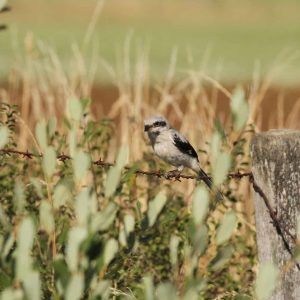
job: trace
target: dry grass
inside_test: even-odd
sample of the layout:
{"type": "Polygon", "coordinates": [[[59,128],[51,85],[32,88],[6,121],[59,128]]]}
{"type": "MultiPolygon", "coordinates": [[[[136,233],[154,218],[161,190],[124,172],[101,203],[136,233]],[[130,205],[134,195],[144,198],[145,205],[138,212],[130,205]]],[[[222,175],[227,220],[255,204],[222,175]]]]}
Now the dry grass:
{"type": "MultiPolygon", "coordinates": [[[[66,113],[66,107],[68,100],[72,97],[86,98],[91,96],[96,69],[100,67],[106,68],[118,90],[118,97],[109,104],[109,111],[104,115],[104,106],[107,106],[107,99],[93,99],[97,106],[98,115],[91,111],[91,116],[99,118],[112,118],[116,124],[116,133],[111,142],[110,160],[114,159],[116,149],[122,144],[126,143],[130,146],[131,162],[141,160],[145,152],[150,150],[145,138],[142,125],[144,117],[153,114],[165,115],[175,127],[188,136],[193,145],[198,149],[203,150],[200,155],[203,165],[208,165],[210,149],[210,141],[214,126],[215,119],[218,118],[227,132],[231,132],[231,121],[228,108],[230,104],[231,93],[218,80],[218,73],[208,76],[199,69],[186,71],[183,80],[175,81],[176,73],[176,50],[174,50],[163,82],[151,82],[150,77],[151,71],[146,48],[135,49],[135,62],[131,63],[132,50],[129,36],[119,56],[115,68],[98,58],[96,49],[91,50],[84,50],[74,44],[70,56],[68,69],[63,68],[59,57],[51,47],[35,39],[32,35],[28,35],[25,41],[26,52],[11,73],[7,87],[0,89],[1,100],[10,103],[16,103],[20,105],[20,119],[23,124],[20,128],[19,148],[25,150],[30,147],[32,140],[31,136],[37,120],[55,115],[61,125],[62,118],[66,113]],[[83,55],[83,51],[90,51],[90,56],[83,55]]],[[[262,79],[256,71],[253,81],[249,86],[247,93],[250,105],[249,123],[255,124],[255,131],[261,130],[264,117],[270,112],[262,110],[264,100],[272,84],[272,80],[280,70],[294,59],[290,52],[276,62],[274,68],[262,79]]],[[[284,94],[280,93],[273,102],[266,104],[274,107],[274,116],[270,120],[269,128],[284,127],[299,129],[300,100],[296,101],[287,115],[284,110],[284,94]]],[[[247,200],[237,205],[238,211],[247,216],[246,221],[252,223],[252,205],[249,195],[249,187],[247,181],[242,181],[238,186],[238,193],[242,195],[248,195],[247,200]]],[[[194,187],[194,182],[183,182],[175,188],[191,196],[194,187]]],[[[228,135],[229,146],[239,137],[235,134],[228,135]]],[[[205,58],[201,65],[205,66],[205,58]]],[[[187,202],[191,201],[188,195],[187,202]]]]}

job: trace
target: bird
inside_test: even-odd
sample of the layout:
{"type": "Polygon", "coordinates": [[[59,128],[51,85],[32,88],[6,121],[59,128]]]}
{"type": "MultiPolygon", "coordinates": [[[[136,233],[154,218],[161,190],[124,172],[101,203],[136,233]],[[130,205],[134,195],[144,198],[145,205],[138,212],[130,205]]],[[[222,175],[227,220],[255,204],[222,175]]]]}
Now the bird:
{"type": "MultiPolygon", "coordinates": [[[[176,167],[178,176],[182,172],[185,167],[191,169],[198,174],[205,183],[211,190],[215,190],[212,180],[201,167],[197,153],[186,137],[170,126],[169,122],[162,116],[152,116],[144,120],[144,130],[148,135],[150,142],[155,154],[161,159],[171,165],[176,167]]],[[[217,190],[216,197],[217,200],[222,200],[223,196],[221,192],[217,190]]]]}

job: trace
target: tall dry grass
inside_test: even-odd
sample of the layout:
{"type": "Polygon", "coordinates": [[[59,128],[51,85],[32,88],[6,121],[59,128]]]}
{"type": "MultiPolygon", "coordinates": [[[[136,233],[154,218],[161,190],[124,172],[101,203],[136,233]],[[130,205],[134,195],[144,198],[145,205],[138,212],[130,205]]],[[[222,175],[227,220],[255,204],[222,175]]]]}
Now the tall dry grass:
{"type": "MultiPolygon", "coordinates": [[[[24,42],[24,51],[11,71],[6,87],[0,89],[1,101],[20,105],[19,149],[24,150],[29,149],[32,142],[32,133],[37,121],[55,115],[60,125],[65,114],[68,101],[73,97],[86,98],[91,97],[93,87],[98,84],[95,78],[97,68],[105,68],[111,79],[112,84],[118,91],[117,97],[113,99],[106,99],[100,96],[96,99],[92,99],[97,109],[89,113],[91,118],[112,118],[115,122],[116,129],[111,141],[110,161],[114,159],[116,151],[120,145],[125,143],[129,145],[131,162],[142,160],[144,153],[148,152],[150,148],[143,132],[143,118],[153,114],[165,115],[173,125],[187,136],[196,149],[201,149],[200,159],[206,169],[209,161],[210,141],[216,118],[220,121],[228,135],[229,146],[239,137],[230,133],[232,124],[229,111],[231,92],[218,81],[218,68],[215,74],[207,75],[205,71],[205,57],[198,68],[187,70],[176,70],[176,48],[170,56],[170,62],[163,81],[155,82],[151,77],[151,65],[149,61],[149,51],[146,46],[141,45],[134,49],[131,34],[125,39],[124,48],[119,50],[114,67],[102,60],[97,51],[97,47],[88,47],[88,40],[83,48],[76,44],[72,45],[70,50],[69,67],[65,67],[54,49],[45,43],[28,34],[24,42]],[[106,113],[104,107],[110,107],[106,113]]],[[[266,76],[261,77],[258,68],[255,69],[252,82],[246,85],[246,92],[250,106],[249,123],[254,124],[255,131],[260,131],[265,117],[269,115],[271,110],[274,115],[269,120],[269,128],[285,127],[299,129],[300,98],[296,101],[288,114],[284,113],[284,93],[279,93],[272,103],[267,104],[271,109],[267,111],[262,110],[266,95],[272,84],[272,80],[280,70],[293,61],[295,55],[289,52],[280,57],[266,76]]],[[[246,202],[236,204],[238,211],[247,216],[246,221],[252,226],[252,206],[249,195],[250,191],[247,180],[242,180],[239,184],[231,183],[240,195],[246,195],[246,202]]],[[[192,195],[195,185],[190,181],[177,184],[175,189],[188,195],[192,195]]],[[[252,133],[250,132],[245,134],[249,142],[252,133]]],[[[248,144],[245,145],[246,156],[248,156],[248,144]]],[[[93,24],[88,29],[92,31],[93,24]]],[[[188,59],[193,62],[193,57],[188,59]]],[[[186,201],[191,201],[189,196],[186,201]]]]}

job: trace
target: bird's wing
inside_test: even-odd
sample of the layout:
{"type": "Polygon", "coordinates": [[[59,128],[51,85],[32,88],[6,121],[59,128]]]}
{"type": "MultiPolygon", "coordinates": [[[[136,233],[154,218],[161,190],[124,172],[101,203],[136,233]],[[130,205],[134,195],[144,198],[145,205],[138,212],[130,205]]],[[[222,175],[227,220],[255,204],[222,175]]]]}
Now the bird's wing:
{"type": "Polygon", "coordinates": [[[186,138],[181,134],[175,130],[172,130],[172,139],[174,144],[177,148],[180,151],[185,154],[187,154],[194,158],[196,158],[198,161],[198,156],[196,151],[195,150],[186,138]]]}

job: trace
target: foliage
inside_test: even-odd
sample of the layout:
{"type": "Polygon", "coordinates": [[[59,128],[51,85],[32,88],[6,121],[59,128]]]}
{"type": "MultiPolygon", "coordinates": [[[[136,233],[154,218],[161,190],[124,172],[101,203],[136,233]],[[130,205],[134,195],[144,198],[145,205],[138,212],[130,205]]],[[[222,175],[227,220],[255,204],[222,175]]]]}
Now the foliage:
{"type": "MultiPolygon", "coordinates": [[[[171,186],[177,183],[166,184],[150,177],[138,181],[134,173],[135,165],[124,170],[129,154],[126,144],[121,148],[117,156],[116,164],[108,170],[91,163],[100,157],[105,160],[110,150],[110,137],[114,134],[112,124],[109,120],[93,121],[84,119],[89,104],[88,100],[70,99],[69,111],[63,122],[63,127],[58,130],[56,120],[40,121],[36,126],[33,151],[43,156],[33,160],[15,156],[1,155],[0,198],[0,283],[1,299],[109,299],[113,296],[118,299],[212,299],[216,297],[233,298],[252,296],[253,289],[255,257],[254,232],[249,233],[242,216],[234,207],[239,198],[225,175],[217,176],[219,186],[225,180],[223,190],[229,200],[213,206],[214,198],[201,183],[195,190],[191,202],[189,196],[175,192],[171,186]],[[69,161],[56,159],[59,154],[68,152],[73,158],[69,161]]],[[[239,134],[239,140],[231,145],[226,137],[216,129],[212,145],[215,158],[220,153],[226,158],[211,164],[213,174],[234,168],[243,168],[248,161],[243,152],[246,141],[243,137],[243,130],[239,134]]],[[[0,139],[4,147],[14,148],[19,126],[16,107],[1,104],[1,130],[0,139]]],[[[143,168],[156,167],[150,160],[135,163],[143,168]]]]}

